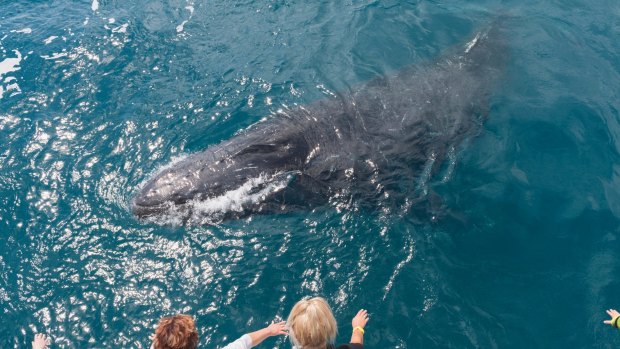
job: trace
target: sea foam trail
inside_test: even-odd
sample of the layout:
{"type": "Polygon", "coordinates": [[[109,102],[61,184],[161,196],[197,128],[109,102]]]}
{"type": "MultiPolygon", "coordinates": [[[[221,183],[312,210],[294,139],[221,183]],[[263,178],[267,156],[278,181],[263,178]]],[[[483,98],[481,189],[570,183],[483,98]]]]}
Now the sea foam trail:
{"type": "Polygon", "coordinates": [[[20,70],[20,63],[22,60],[22,54],[17,50],[13,50],[17,57],[11,58],[7,58],[0,62],[0,83],[3,82],[8,85],[4,85],[0,84],[0,98],[1,100],[5,92],[8,92],[13,90],[19,92],[21,91],[18,85],[14,82],[16,79],[15,77],[9,76],[3,79],[3,76],[9,73],[14,72],[20,70]]]}

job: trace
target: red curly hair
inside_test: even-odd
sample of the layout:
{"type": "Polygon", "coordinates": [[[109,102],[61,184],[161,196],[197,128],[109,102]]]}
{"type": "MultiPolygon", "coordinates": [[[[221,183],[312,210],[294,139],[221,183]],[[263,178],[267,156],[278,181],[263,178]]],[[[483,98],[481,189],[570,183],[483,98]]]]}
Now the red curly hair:
{"type": "Polygon", "coordinates": [[[153,337],[153,349],[196,349],[198,344],[198,334],[192,317],[184,314],[179,314],[174,316],[162,318],[158,324],[153,337]]]}

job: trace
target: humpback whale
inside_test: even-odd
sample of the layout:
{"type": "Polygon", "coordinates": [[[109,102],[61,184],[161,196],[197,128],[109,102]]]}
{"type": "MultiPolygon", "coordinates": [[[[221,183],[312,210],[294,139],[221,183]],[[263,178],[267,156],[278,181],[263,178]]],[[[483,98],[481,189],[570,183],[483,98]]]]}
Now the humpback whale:
{"type": "Polygon", "coordinates": [[[312,104],[279,109],[271,118],[253,125],[229,139],[167,166],[144,183],[131,200],[132,213],[139,217],[179,216],[184,220],[205,218],[207,222],[240,217],[254,213],[277,212],[326,204],[336,197],[346,196],[350,200],[370,201],[393,195],[405,195],[412,190],[402,188],[401,184],[422,180],[439,170],[443,161],[467,137],[479,131],[489,112],[489,97],[502,72],[506,59],[505,41],[497,21],[463,43],[449,49],[436,60],[407,67],[390,76],[377,77],[357,89],[312,104]]]}

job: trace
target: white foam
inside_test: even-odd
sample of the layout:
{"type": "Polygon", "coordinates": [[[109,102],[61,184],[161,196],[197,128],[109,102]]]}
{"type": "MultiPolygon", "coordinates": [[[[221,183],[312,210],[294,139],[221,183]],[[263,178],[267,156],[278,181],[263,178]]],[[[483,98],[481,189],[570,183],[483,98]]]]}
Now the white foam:
{"type": "Polygon", "coordinates": [[[91,7],[92,11],[97,11],[99,8],[99,1],[97,0],[93,0],[91,7]]]}
{"type": "Polygon", "coordinates": [[[118,27],[112,29],[112,32],[115,33],[126,33],[128,25],[128,23],[126,23],[118,27]]]}
{"type": "Polygon", "coordinates": [[[200,219],[201,216],[208,216],[222,214],[229,212],[242,212],[246,209],[248,205],[259,203],[265,199],[269,195],[279,192],[287,186],[291,177],[283,173],[279,173],[271,176],[263,175],[256,178],[252,178],[247,181],[238,188],[227,192],[220,196],[201,201],[196,200],[192,203],[195,218],[200,219]]]}
{"type": "Polygon", "coordinates": [[[21,92],[21,90],[17,83],[13,83],[6,86],[6,90],[7,92],[13,90],[17,92],[21,92]]]}
{"type": "Polygon", "coordinates": [[[20,93],[21,91],[20,87],[15,83],[11,84],[9,84],[5,87],[1,85],[0,86],[0,99],[2,99],[3,95],[7,92],[11,91],[15,91],[12,95],[20,93]]]}
{"type": "Polygon", "coordinates": [[[75,53],[73,53],[69,56],[72,58],[76,58],[80,55],[82,55],[95,62],[100,63],[100,57],[97,55],[89,51],[85,48],[80,46],[74,49],[75,53]]]}
{"type": "Polygon", "coordinates": [[[476,34],[476,35],[473,40],[472,40],[466,44],[465,54],[466,53],[468,53],[473,47],[477,42],[479,38],[480,34],[476,34]]]}
{"type": "Polygon", "coordinates": [[[194,7],[191,5],[189,5],[184,8],[190,12],[190,16],[189,16],[188,20],[184,20],[181,24],[176,27],[177,34],[183,32],[184,28],[184,25],[187,24],[192,17],[194,12],[194,7]]]}
{"type": "Polygon", "coordinates": [[[10,72],[16,71],[20,69],[19,65],[22,59],[22,57],[21,53],[17,50],[13,50],[13,52],[18,56],[14,58],[8,58],[1,62],[0,63],[0,77],[10,72]]]}
{"type": "Polygon", "coordinates": [[[337,96],[334,92],[329,89],[323,84],[318,84],[320,85],[316,85],[316,88],[320,90],[320,91],[326,95],[333,97],[337,97],[337,96]]]}
{"type": "Polygon", "coordinates": [[[13,127],[19,123],[21,119],[15,116],[16,115],[7,114],[3,114],[5,115],[0,115],[0,130],[4,130],[6,128],[11,129],[9,128],[13,127]]]}
{"type": "Polygon", "coordinates": [[[46,60],[52,60],[68,56],[68,53],[66,52],[63,52],[59,53],[54,53],[51,55],[41,55],[40,57],[46,60]]]}
{"type": "Polygon", "coordinates": [[[393,286],[396,278],[399,274],[405,265],[411,262],[414,256],[414,244],[412,241],[408,241],[408,248],[404,249],[407,253],[404,259],[398,263],[389,279],[387,284],[383,287],[384,291],[383,300],[385,300],[393,286]]]}
{"type": "Polygon", "coordinates": [[[59,37],[57,36],[51,36],[49,37],[43,41],[45,45],[48,45],[49,44],[57,38],[59,37]]]}
{"type": "Polygon", "coordinates": [[[179,24],[176,28],[177,33],[181,33],[184,29],[184,25],[189,21],[187,20],[183,21],[180,25],[179,24]]]}
{"type": "MultiPolygon", "coordinates": [[[[21,69],[19,65],[22,59],[21,53],[17,49],[12,51],[18,56],[14,58],[7,58],[0,62],[0,79],[5,75],[9,73],[14,72],[21,69]]],[[[21,92],[20,88],[15,82],[6,86],[0,86],[0,100],[6,92],[13,90],[21,92]]],[[[17,80],[13,77],[8,77],[3,81],[6,83],[17,80]]]]}
{"type": "Polygon", "coordinates": [[[12,30],[9,32],[14,33],[21,33],[28,34],[32,33],[32,29],[27,27],[28,28],[24,28],[19,30],[12,30]]]}
{"type": "Polygon", "coordinates": [[[51,55],[41,55],[40,57],[46,60],[55,60],[64,57],[74,60],[79,58],[84,57],[88,59],[97,63],[101,63],[101,58],[96,54],[92,52],[81,46],[79,46],[68,52],[63,48],[62,52],[51,53],[51,55]]]}

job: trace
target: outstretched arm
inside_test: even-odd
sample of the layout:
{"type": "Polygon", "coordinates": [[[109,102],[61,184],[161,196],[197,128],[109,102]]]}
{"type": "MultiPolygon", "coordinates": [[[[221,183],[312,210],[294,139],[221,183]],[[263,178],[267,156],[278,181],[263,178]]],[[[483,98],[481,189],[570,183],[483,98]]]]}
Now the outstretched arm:
{"type": "Polygon", "coordinates": [[[286,328],[286,322],[283,321],[278,323],[273,323],[265,328],[259,330],[248,334],[250,335],[252,342],[252,347],[253,347],[259,344],[267,338],[271,336],[283,335],[287,335],[286,328]]]}
{"type": "Polygon", "coordinates": [[[285,322],[280,322],[278,323],[274,323],[264,328],[257,331],[245,334],[241,337],[235,341],[229,344],[221,349],[249,349],[259,344],[267,338],[267,337],[279,335],[287,335],[286,329],[285,322]]]}
{"type": "Polygon", "coordinates": [[[369,319],[367,310],[361,309],[352,320],[352,328],[353,326],[352,333],[350,343],[363,344],[364,329],[369,319]]]}

